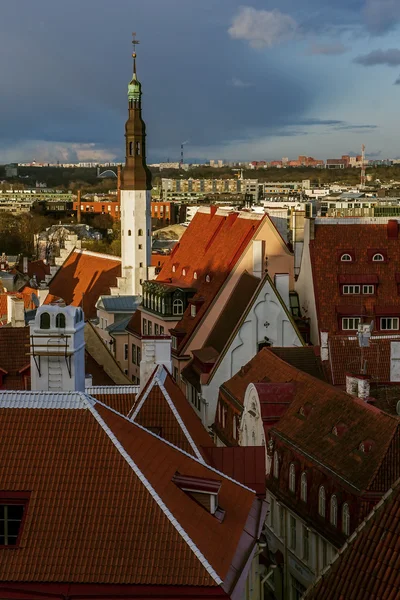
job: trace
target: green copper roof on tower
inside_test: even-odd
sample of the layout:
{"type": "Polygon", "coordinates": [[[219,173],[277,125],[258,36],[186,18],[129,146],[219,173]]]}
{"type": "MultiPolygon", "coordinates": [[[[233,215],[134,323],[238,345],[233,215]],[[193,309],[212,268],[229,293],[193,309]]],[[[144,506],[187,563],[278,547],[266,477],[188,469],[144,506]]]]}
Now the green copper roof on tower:
{"type": "Polygon", "coordinates": [[[128,100],[140,100],[141,94],[141,83],[137,80],[136,63],[136,47],[140,42],[136,38],[136,33],[132,33],[133,38],[132,43],[134,47],[134,51],[132,55],[133,59],[133,76],[128,86],[128,100]]]}

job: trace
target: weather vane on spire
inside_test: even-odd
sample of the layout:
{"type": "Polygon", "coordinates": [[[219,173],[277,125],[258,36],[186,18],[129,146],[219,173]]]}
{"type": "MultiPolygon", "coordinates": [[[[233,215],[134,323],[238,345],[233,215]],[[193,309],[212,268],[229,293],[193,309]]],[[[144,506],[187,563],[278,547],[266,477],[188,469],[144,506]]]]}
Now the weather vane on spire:
{"type": "Polygon", "coordinates": [[[136,38],[136,32],[133,32],[132,35],[132,43],[134,50],[132,55],[134,62],[134,69],[133,71],[136,76],[136,57],[137,55],[136,50],[136,46],[140,44],[140,43],[136,38]]]}

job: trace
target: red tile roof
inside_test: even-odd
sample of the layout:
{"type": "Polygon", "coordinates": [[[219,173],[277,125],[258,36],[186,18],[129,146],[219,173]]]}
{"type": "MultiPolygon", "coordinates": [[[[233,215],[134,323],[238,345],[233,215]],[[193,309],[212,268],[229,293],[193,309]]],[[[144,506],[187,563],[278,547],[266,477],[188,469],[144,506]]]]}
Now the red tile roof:
{"type": "Polygon", "coordinates": [[[7,322],[8,313],[7,302],[7,296],[13,296],[24,300],[24,307],[27,311],[35,308],[35,305],[32,299],[32,293],[37,293],[37,290],[30,288],[24,288],[23,292],[0,292],[0,321],[7,322]]]}
{"type": "Polygon", "coordinates": [[[0,389],[6,389],[21,390],[26,389],[29,382],[28,378],[30,371],[29,342],[30,344],[29,331],[29,327],[0,327],[0,370],[5,371],[0,389]]]}
{"type": "Polygon", "coordinates": [[[315,224],[315,237],[310,242],[310,253],[314,283],[319,329],[333,333],[338,331],[338,320],[335,305],[339,311],[341,306],[350,303],[356,306],[360,312],[364,307],[367,315],[374,316],[374,306],[393,305],[400,306],[396,280],[396,273],[399,269],[400,259],[400,244],[398,239],[389,239],[388,234],[388,224],[337,224],[315,224]],[[367,282],[378,277],[379,282],[376,295],[344,296],[340,294],[339,280],[350,283],[351,276],[354,276],[354,283],[358,283],[365,277],[367,282]],[[387,252],[389,262],[371,262],[368,252],[374,248],[380,248],[387,252]],[[341,261],[340,257],[349,247],[353,248],[354,261],[341,261]]]}
{"type": "Polygon", "coordinates": [[[189,404],[182,391],[168,372],[163,366],[159,366],[155,371],[142,392],[138,397],[134,406],[129,415],[132,420],[145,427],[150,428],[160,436],[179,448],[200,459],[206,456],[202,447],[212,447],[214,443],[202,424],[199,418],[189,404]]]}
{"type": "Polygon", "coordinates": [[[34,261],[30,261],[28,264],[28,274],[31,278],[35,275],[38,283],[45,280],[45,276],[50,274],[50,266],[42,260],[38,260],[34,261]]]}
{"type": "Polygon", "coordinates": [[[212,447],[206,449],[206,453],[212,466],[234,479],[253,489],[261,497],[265,497],[266,491],[266,481],[265,448],[260,446],[247,447],[243,446],[236,446],[234,447],[212,447]]]}
{"type": "Polygon", "coordinates": [[[333,563],[307,592],[304,597],[308,600],[345,600],[349,599],[354,600],[377,599],[398,600],[400,593],[400,561],[399,550],[400,528],[400,480],[398,480],[359,528],[340,551],[333,563]]]}
{"type": "MultiPolygon", "coordinates": [[[[218,473],[104,406],[81,394],[71,393],[26,395],[9,393],[0,400],[7,403],[8,408],[0,408],[0,428],[2,433],[0,486],[1,490],[29,490],[31,494],[18,551],[0,547],[0,578],[2,582],[50,582],[193,586],[216,587],[231,576],[238,548],[255,506],[254,493],[218,473]],[[226,512],[222,523],[175,484],[172,479],[177,474],[221,481],[218,503],[226,512]],[[32,403],[47,410],[28,408],[32,403]]],[[[250,543],[245,549],[247,553],[258,534],[250,531],[250,543]]]]}
{"type": "Polygon", "coordinates": [[[358,339],[349,337],[344,335],[335,335],[329,337],[328,342],[330,356],[329,363],[331,375],[331,380],[334,385],[344,385],[346,382],[346,373],[360,373],[361,365],[365,368],[368,375],[372,382],[390,382],[391,356],[391,342],[394,338],[381,339],[371,338],[369,347],[360,348],[358,339]]]}
{"type": "Polygon", "coordinates": [[[110,293],[110,287],[116,287],[118,278],[121,274],[121,260],[118,258],[86,251],[75,250],[70,255],[56,274],[49,284],[49,294],[44,303],[49,304],[54,300],[54,296],[61,298],[69,305],[82,307],[87,319],[96,317],[96,310],[95,305],[99,297],[110,293]]]}
{"type": "Polygon", "coordinates": [[[225,281],[263,221],[267,217],[248,213],[232,213],[227,215],[210,209],[201,209],[196,214],[179,242],[175,247],[171,255],[167,256],[157,281],[170,283],[196,289],[196,293],[191,300],[202,299],[202,303],[198,308],[196,316],[192,318],[189,306],[178,325],[179,329],[185,332],[184,337],[180,340],[179,349],[181,351],[201,321],[225,281]],[[208,275],[211,281],[205,280],[208,275]]]}

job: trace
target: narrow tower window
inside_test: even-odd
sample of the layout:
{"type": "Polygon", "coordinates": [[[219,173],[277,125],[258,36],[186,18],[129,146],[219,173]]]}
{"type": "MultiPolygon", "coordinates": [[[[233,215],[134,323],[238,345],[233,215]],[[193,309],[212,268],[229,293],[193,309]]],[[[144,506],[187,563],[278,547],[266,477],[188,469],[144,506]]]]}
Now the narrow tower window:
{"type": "Polygon", "coordinates": [[[46,312],[40,316],[40,328],[43,329],[50,329],[50,314],[46,312]]]}
{"type": "Polygon", "coordinates": [[[129,142],[129,155],[132,156],[133,156],[133,142],[129,142]]]}
{"type": "Polygon", "coordinates": [[[128,230],[128,236],[131,236],[131,230],[128,230]]]}
{"type": "Polygon", "coordinates": [[[140,229],[138,231],[138,236],[143,236],[143,231],[144,230],[140,229]]]}
{"type": "Polygon", "coordinates": [[[56,327],[59,328],[65,328],[66,324],[65,315],[61,313],[58,313],[56,317],[56,327]]]}
{"type": "Polygon", "coordinates": [[[135,144],[135,151],[136,155],[140,155],[140,141],[137,141],[135,144]]]}

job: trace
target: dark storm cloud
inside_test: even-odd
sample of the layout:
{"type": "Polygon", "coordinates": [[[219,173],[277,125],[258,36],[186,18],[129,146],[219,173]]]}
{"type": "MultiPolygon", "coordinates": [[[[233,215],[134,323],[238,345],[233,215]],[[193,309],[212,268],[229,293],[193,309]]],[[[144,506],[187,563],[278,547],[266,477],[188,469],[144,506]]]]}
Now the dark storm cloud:
{"type": "Polygon", "coordinates": [[[364,66],[374,66],[378,65],[395,66],[400,66],[400,49],[393,49],[382,50],[380,49],[372,51],[368,54],[359,56],[354,59],[354,63],[360,64],[364,66]]]}

